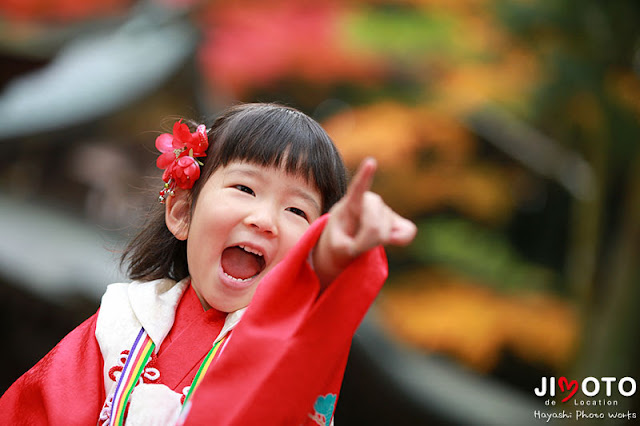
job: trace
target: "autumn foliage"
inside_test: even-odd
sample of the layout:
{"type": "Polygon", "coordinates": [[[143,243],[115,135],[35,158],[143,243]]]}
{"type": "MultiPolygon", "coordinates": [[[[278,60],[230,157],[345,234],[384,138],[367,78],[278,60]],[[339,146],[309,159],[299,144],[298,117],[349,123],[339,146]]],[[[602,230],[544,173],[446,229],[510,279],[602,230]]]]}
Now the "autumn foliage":
{"type": "Polygon", "coordinates": [[[448,354],[463,364],[478,371],[488,373],[496,367],[505,353],[510,352],[530,364],[560,371],[567,368],[575,352],[578,342],[578,319],[576,310],[559,297],[547,293],[529,292],[504,293],[450,272],[439,270],[421,270],[398,278],[404,285],[386,287],[378,307],[384,320],[379,323],[394,338],[410,342],[426,352],[448,354]]]}
{"type": "Polygon", "coordinates": [[[80,1],[76,0],[0,0],[0,14],[6,18],[27,21],[56,22],[60,23],[72,21],[77,21],[85,19],[102,17],[106,15],[116,15],[124,13],[132,3],[132,0],[84,0],[80,1]]]}
{"type": "MultiPolygon", "coordinates": [[[[196,78],[188,74],[195,97],[213,112],[219,105],[242,101],[278,101],[298,107],[318,119],[337,144],[348,166],[353,169],[365,156],[374,155],[380,164],[373,187],[395,210],[421,225],[414,246],[389,253],[396,272],[380,299],[380,318],[391,334],[428,353],[446,354],[478,371],[490,373],[506,350],[529,363],[559,370],[570,364],[592,323],[603,331],[600,339],[593,338],[593,351],[614,346],[605,344],[614,334],[604,332],[598,315],[608,313],[607,324],[616,324],[617,310],[631,299],[631,277],[637,277],[639,184],[640,86],[638,75],[637,6],[633,1],[580,3],[574,0],[547,2],[484,0],[450,1],[443,0],[267,1],[247,0],[231,1],[156,0],[160,5],[192,8],[187,17],[201,35],[195,56],[196,78]],[[496,142],[514,121],[555,147],[546,167],[536,167],[531,157],[514,155],[513,140],[496,142]],[[507,111],[515,119],[482,134],[473,118],[485,110],[507,111]],[[570,183],[579,178],[556,152],[568,152],[589,179],[588,197],[571,192],[570,183]],[[524,216],[540,219],[533,231],[517,222],[524,216]],[[621,292],[608,303],[601,301],[611,291],[621,292]],[[442,217],[453,218],[451,228],[444,227],[442,217]],[[503,238],[482,237],[484,230],[503,238]]],[[[4,20],[51,21],[67,22],[120,13],[134,3],[127,0],[0,0],[4,20]]],[[[513,131],[518,142],[528,142],[534,154],[544,150],[539,139],[524,141],[526,131],[513,131]]]]}
{"type": "Polygon", "coordinates": [[[264,2],[242,1],[238,2],[214,2],[200,20],[204,33],[204,38],[199,48],[199,58],[201,69],[213,92],[219,91],[241,99],[251,98],[251,91],[273,88],[286,80],[304,81],[325,87],[338,80],[366,80],[375,76],[379,65],[373,57],[367,57],[366,53],[347,48],[341,41],[340,19],[343,9],[338,2],[300,2],[286,1],[264,2]]]}

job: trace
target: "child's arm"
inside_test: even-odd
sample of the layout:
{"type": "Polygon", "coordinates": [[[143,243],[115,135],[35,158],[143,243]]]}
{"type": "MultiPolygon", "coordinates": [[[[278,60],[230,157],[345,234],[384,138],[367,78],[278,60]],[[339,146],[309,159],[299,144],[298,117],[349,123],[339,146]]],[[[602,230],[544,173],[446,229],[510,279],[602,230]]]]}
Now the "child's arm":
{"type": "Polygon", "coordinates": [[[378,195],[369,191],[377,165],[376,161],[372,158],[368,158],[363,161],[348,188],[344,197],[331,208],[329,220],[318,241],[312,255],[314,268],[319,279],[322,289],[326,288],[350,263],[361,254],[379,245],[393,245],[404,246],[410,243],[415,237],[417,229],[414,223],[400,216],[384,203],[383,199],[378,195]]]}

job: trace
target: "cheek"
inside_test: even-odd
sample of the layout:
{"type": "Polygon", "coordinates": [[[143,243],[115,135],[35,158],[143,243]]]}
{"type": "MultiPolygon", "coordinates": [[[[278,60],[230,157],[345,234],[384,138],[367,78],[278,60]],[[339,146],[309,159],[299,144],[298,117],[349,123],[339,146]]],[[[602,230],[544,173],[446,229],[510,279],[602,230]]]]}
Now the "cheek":
{"type": "Polygon", "coordinates": [[[203,278],[202,274],[207,272],[207,268],[203,266],[211,263],[207,259],[209,256],[206,249],[202,247],[202,241],[194,235],[189,237],[187,241],[187,259],[189,271],[190,273],[197,281],[203,278]]]}
{"type": "Polygon", "coordinates": [[[303,225],[296,225],[298,224],[288,227],[286,234],[283,237],[281,241],[281,248],[285,255],[293,248],[302,237],[306,231],[309,227],[309,224],[303,225]]]}
{"type": "Polygon", "coordinates": [[[234,210],[223,200],[215,200],[207,204],[204,202],[196,206],[193,216],[190,232],[190,237],[201,241],[205,241],[211,238],[212,236],[219,237],[220,235],[234,218],[234,210]]]}
{"type": "Polygon", "coordinates": [[[221,220],[217,220],[208,212],[195,212],[190,228],[187,241],[188,259],[190,266],[204,262],[208,262],[207,258],[211,256],[217,242],[220,241],[220,236],[225,228],[224,224],[221,220]]]}

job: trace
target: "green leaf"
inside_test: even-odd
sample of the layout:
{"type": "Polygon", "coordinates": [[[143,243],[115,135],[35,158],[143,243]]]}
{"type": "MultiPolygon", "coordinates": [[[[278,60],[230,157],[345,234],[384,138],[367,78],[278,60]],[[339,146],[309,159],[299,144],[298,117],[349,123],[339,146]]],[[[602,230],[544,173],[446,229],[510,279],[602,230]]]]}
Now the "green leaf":
{"type": "Polygon", "coordinates": [[[537,289],[548,287],[553,277],[551,271],[527,261],[519,255],[504,236],[498,232],[483,228],[461,219],[443,218],[437,218],[420,223],[416,241],[411,245],[412,254],[416,259],[424,263],[444,266],[498,288],[505,289],[525,288],[530,289],[537,289]]]}
{"type": "Polygon", "coordinates": [[[354,44],[384,55],[388,55],[411,61],[421,60],[430,53],[447,54],[464,48],[459,42],[455,31],[457,21],[454,16],[442,13],[429,13],[417,9],[400,7],[394,8],[361,8],[345,17],[344,30],[347,34],[347,38],[354,44]]]}

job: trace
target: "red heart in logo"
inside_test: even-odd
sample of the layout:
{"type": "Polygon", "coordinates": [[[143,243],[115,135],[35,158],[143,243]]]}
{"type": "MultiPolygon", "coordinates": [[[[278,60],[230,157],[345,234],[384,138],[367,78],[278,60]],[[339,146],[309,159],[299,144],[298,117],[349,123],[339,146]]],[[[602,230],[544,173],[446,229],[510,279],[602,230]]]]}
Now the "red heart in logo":
{"type": "Polygon", "coordinates": [[[558,384],[562,392],[570,391],[570,394],[563,399],[562,402],[568,401],[577,392],[578,388],[578,382],[575,380],[568,381],[567,377],[561,376],[558,381],[558,384]]]}

